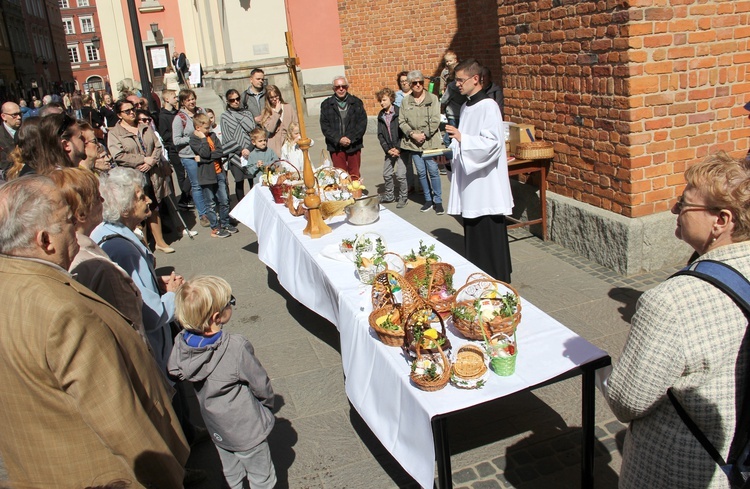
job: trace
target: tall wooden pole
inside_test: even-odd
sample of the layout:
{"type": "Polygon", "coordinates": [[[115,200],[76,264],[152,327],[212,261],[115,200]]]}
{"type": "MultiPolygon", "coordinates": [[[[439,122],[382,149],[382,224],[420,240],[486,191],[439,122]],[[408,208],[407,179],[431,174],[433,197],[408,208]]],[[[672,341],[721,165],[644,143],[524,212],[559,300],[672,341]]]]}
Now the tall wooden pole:
{"type": "Polygon", "coordinates": [[[291,33],[286,31],[286,38],[289,57],[285,60],[290,73],[291,79],[299,121],[301,138],[298,144],[303,153],[304,162],[303,171],[303,180],[306,187],[306,196],[303,203],[307,209],[306,216],[308,223],[303,233],[313,238],[318,238],[331,232],[331,228],[322,220],[320,208],[321,201],[315,190],[315,180],[309,155],[309,149],[312,141],[307,137],[304,119],[304,113],[297,76],[296,67],[299,61],[295,55],[291,33]]]}

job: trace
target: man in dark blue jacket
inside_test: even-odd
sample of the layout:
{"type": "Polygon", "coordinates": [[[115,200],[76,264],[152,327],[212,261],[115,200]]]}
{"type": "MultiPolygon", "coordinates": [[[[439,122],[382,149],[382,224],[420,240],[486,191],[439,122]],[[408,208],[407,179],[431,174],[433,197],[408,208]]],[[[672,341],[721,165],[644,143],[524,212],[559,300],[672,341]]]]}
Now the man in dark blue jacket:
{"type": "Polygon", "coordinates": [[[355,179],[360,179],[361,150],[363,146],[363,139],[367,126],[367,115],[364,109],[363,103],[359,98],[348,93],[349,84],[344,76],[338,76],[333,81],[334,95],[321,102],[320,119],[321,129],[325,137],[327,149],[330,154],[333,165],[346,171],[355,179]]]}

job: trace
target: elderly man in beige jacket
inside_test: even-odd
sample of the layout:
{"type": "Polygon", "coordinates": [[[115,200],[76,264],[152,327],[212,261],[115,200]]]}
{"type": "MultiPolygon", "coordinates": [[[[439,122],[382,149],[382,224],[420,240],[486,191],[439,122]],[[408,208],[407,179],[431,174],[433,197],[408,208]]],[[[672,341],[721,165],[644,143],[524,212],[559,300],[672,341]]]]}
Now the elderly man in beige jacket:
{"type": "Polygon", "coordinates": [[[105,485],[113,481],[129,481],[131,487],[181,488],[189,449],[170,403],[170,389],[143,341],[116,309],[73,279],[66,271],[78,250],[72,214],[61,194],[47,177],[27,175],[0,187],[0,323],[0,376],[4,379],[0,393],[0,451],[13,487],[57,488],[105,485]]]}

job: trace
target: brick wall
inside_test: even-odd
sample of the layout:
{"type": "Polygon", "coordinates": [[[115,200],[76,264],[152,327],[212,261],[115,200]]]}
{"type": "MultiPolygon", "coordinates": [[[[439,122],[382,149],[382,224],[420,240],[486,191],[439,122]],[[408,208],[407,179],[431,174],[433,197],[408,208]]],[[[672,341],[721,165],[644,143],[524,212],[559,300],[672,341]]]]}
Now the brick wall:
{"type": "Polygon", "coordinates": [[[542,0],[532,3],[521,0],[504,0],[499,9],[499,29],[506,101],[506,119],[535,123],[538,138],[555,142],[556,156],[549,182],[552,191],[633,218],[667,210],[682,190],[685,167],[720,149],[740,158],[747,152],[750,129],[742,105],[750,99],[750,57],[747,40],[750,36],[750,1],[684,0],[612,0],[602,1],[542,0]]]}
{"type": "Polygon", "coordinates": [[[477,0],[456,2],[435,0],[409,3],[380,0],[365,1],[338,0],[340,24],[347,78],[351,85],[350,92],[364,100],[368,115],[376,115],[380,109],[373,94],[385,85],[397,91],[396,74],[400,71],[418,69],[427,77],[439,75],[442,68],[442,57],[446,50],[455,50],[460,60],[471,56],[476,57],[491,69],[496,80],[500,80],[500,59],[498,35],[498,9],[497,0],[477,0]]]}

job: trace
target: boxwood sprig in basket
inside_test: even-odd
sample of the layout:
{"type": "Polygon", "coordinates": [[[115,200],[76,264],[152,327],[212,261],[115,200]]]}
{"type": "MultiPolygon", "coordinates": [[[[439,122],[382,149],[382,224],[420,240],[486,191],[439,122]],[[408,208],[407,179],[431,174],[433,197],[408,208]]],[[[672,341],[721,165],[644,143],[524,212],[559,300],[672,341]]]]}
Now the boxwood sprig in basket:
{"type": "Polygon", "coordinates": [[[405,261],[410,262],[417,260],[417,257],[420,256],[424,258],[429,262],[431,261],[434,262],[440,261],[440,256],[435,253],[435,244],[428,246],[424,244],[422,240],[419,240],[419,246],[417,252],[412,249],[410,253],[404,256],[405,261]]]}
{"type": "MultiPolygon", "coordinates": [[[[384,257],[386,250],[381,238],[376,238],[375,245],[375,253],[371,261],[372,266],[376,267],[385,266],[386,264],[384,257]]],[[[357,244],[355,259],[357,267],[362,267],[364,266],[362,254],[364,250],[366,250],[371,247],[371,242],[369,238],[367,238],[357,244]]]]}

